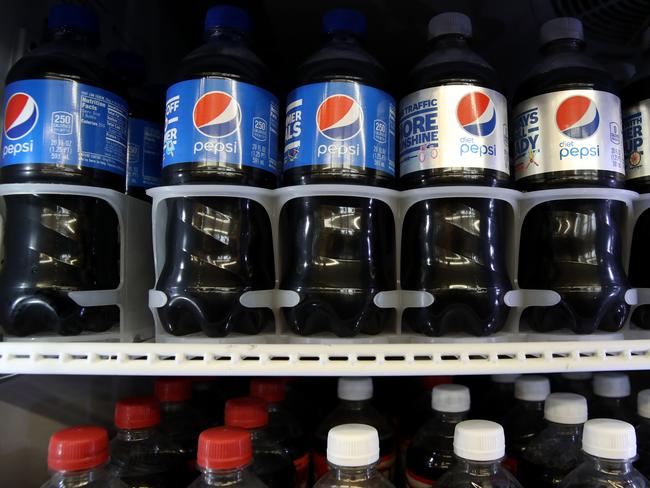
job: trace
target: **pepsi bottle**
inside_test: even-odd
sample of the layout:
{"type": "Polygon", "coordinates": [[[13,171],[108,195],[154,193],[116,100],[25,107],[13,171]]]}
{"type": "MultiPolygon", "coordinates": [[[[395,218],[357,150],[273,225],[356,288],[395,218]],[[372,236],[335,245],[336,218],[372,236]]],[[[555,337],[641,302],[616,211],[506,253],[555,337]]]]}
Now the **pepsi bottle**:
{"type": "MultiPolygon", "coordinates": [[[[604,69],[586,55],[581,22],[572,18],[560,18],[546,22],[541,29],[541,58],[515,93],[511,139],[516,183],[520,190],[529,191],[557,188],[584,187],[623,188],[624,174],[620,108],[615,82],[604,69]]],[[[560,296],[560,303],[550,307],[527,307],[522,314],[522,322],[534,331],[543,332],[567,328],[578,334],[588,334],[598,330],[617,331],[624,325],[629,309],[623,297],[628,286],[622,261],[621,234],[625,213],[625,203],[615,200],[577,199],[550,201],[537,205],[526,215],[521,232],[519,275],[519,285],[523,288],[555,290],[560,296]]]]}
{"type": "MultiPolygon", "coordinates": [[[[496,74],[490,65],[469,48],[468,41],[472,35],[471,20],[461,13],[445,13],[434,17],[429,24],[430,52],[409,74],[409,93],[400,101],[400,188],[407,189],[444,185],[507,186],[509,181],[509,167],[507,143],[507,101],[501,93],[496,74]]],[[[504,325],[510,311],[504,302],[505,294],[512,288],[506,266],[506,215],[508,204],[503,200],[479,198],[424,199],[410,207],[405,215],[402,238],[401,284],[403,289],[429,291],[434,297],[434,303],[428,307],[406,309],[403,314],[403,323],[416,332],[437,336],[453,331],[481,336],[498,332],[504,325]]]]}
{"type": "MultiPolygon", "coordinates": [[[[107,65],[94,49],[98,41],[98,22],[93,12],[79,5],[61,4],[50,9],[44,43],[16,62],[6,77],[0,179],[1,183],[52,183],[96,186],[124,192],[128,112],[126,101],[117,94],[116,84],[107,65]]],[[[68,292],[117,288],[119,281],[119,234],[117,215],[106,201],[91,197],[49,194],[5,195],[6,216],[3,237],[4,258],[0,272],[0,322],[6,333],[21,336],[48,331],[63,335],[105,331],[119,322],[118,306],[82,307],[68,297],[68,292]]]]}
{"type": "MultiPolygon", "coordinates": [[[[251,24],[248,14],[238,7],[219,5],[208,10],[205,23],[206,42],[187,56],[181,64],[176,81],[167,91],[162,178],[165,185],[196,184],[230,184],[274,188],[277,180],[277,149],[279,102],[270,90],[270,76],[267,68],[248,46],[251,24]]],[[[247,291],[273,288],[275,283],[271,223],[267,211],[257,202],[247,198],[221,197],[187,197],[167,199],[166,261],[155,288],[167,294],[167,303],[157,311],[164,329],[175,336],[200,331],[209,337],[221,337],[233,332],[253,334],[273,325],[273,315],[270,309],[244,307],[238,299],[247,291]]]]}
{"type": "MultiPolygon", "coordinates": [[[[650,88],[648,84],[650,80],[650,28],[644,32],[643,41],[643,58],[636,75],[630,81],[622,92],[623,116],[623,132],[625,145],[626,185],[628,189],[642,193],[650,193],[650,163],[646,162],[646,149],[649,158],[650,152],[647,147],[650,142],[650,88]]],[[[650,212],[646,210],[640,216],[635,225],[630,258],[629,273],[630,284],[634,287],[650,287],[647,270],[650,269],[650,262],[646,250],[650,242],[650,212]]],[[[632,322],[639,327],[646,329],[650,329],[650,305],[641,305],[635,309],[632,315],[632,322]]]]}
{"type": "MultiPolygon", "coordinates": [[[[297,88],[288,95],[286,118],[283,179],[284,186],[322,183],[363,185],[389,187],[393,186],[395,170],[394,160],[395,106],[393,98],[387,93],[386,73],[379,63],[363,49],[360,40],[365,36],[365,19],[358,11],[337,9],[327,12],[322,21],[327,40],[323,47],[306,60],[298,69],[297,88]]],[[[376,334],[384,330],[394,319],[394,310],[377,308],[373,300],[378,291],[395,289],[395,227],[392,211],[385,202],[373,198],[320,196],[295,198],[285,204],[280,215],[281,288],[295,291],[301,296],[298,305],[283,310],[286,321],[294,332],[305,335],[326,331],[341,336],[354,336],[360,333],[376,334]]]]}

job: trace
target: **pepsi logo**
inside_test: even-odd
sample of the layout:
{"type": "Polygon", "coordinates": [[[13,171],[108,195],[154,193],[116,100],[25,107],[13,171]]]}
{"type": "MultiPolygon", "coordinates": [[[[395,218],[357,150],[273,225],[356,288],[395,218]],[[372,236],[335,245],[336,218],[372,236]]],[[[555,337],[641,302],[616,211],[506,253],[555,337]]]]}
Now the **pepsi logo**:
{"type": "Polygon", "coordinates": [[[31,132],[37,123],[39,113],[36,101],[30,95],[20,92],[11,96],[7,102],[5,109],[4,124],[4,133],[8,140],[16,140],[25,136],[31,132]]]}
{"type": "Polygon", "coordinates": [[[219,138],[228,136],[234,133],[239,127],[241,120],[241,110],[239,104],[230,94],[219,91],[214,91],[203,94],[196,102],[193,111],[193,122],[195,127],[199,132],[208,137],[219,138]]]}
{"type": "Polygon", "coordinates": [[[333,140],[342,141],[350,139],[358,134],[361,130],[363,122],[363,112],[361,107],[357,101],[346,95],[331,95],[321,103],[317,111],[316,118],[317,126],[320,132],[326,137],[333,140]]]}
{"type": "Polygon", "coordinates": [[[457,117],[460,124],[467,132],[475,136],[488,136],[493,132],[496,126],[496,111],[493,103],[489,96],[481,92],[472,92],[462,97],[457,106],[457,117]]]}
{"type": "Polygon", "coordinates": [[[598,128],[599,124],[599,113],[594,101],[584,96],[577,95],[568,98],[561,103],[558,108],[556,114],[556,121],[558,129],[565,135],[571,138],[585,138],[594,134],[598,128]]]}

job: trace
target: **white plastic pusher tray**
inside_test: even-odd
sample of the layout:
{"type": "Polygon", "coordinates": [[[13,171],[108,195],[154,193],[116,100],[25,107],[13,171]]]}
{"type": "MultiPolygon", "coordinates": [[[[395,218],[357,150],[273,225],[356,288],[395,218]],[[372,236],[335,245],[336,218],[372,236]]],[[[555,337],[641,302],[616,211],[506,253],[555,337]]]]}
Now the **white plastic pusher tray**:
{"type": "MultiPolygon", "coordinates": [[[[241,305],[252,308],[269,308],[274,311],[276,328],[254,336],[235,334],[222,338],[208,338],[202,332],[177,337],[166,332],[160,323],[156,309],[166,305],[167,297],[163,291],[150,290],[149,302],[156,324],[156,342],[277,343],[382,343],[509,342],[534,341],[607,340],[629,338],[650,338],[650,331],[630,330],[629,320],[621,333],[597,333],[581,336],[567,330],[556,333],[536,334],[521,330],[519,324],[523,309],[530,306],[553,306],[560,301],[559,293],[549,290],[519,290],[517,279],[520,233],[524,219],[530,209],[546,201],[576,199],[602,199],[619,200],[625,203],[627,210],[626,227],[623,233],[624,265],[628,264],[634,222],[645,208],[650,207],[650,200],[631,191],[594,188],[548,190],[526,193],[508,189],[472,186],[431,187],[400,192],[383,188],[353,185],[334,185],[321,184],[294,186],[271,190],[235,185],[184,185],[160,187],[147,190],[153,201],[152,212],[155,273],[158,279],[165,262],[165,233],[167,222],[167,207],[164,201],[171,198],[194,197],[225,197],[246,198],[260,203],[268,212],[272,227],[275,259],[276,285],[274,290],[249,291],[240,297],[241,305]],[[355,338],[338,338],[331,334],[320,334],[304,337],[293,334],[285,325],[281,308],[297,306],[300,297],[296,291],[279,289],[279,262],[278,235],[280,211],[286,202],[296,197],[339,196],[373,198],[385,202],[392,210],[395,217],[397,290],[380,292],[374,298],[375,306],[396,309],[396,322],[393,329],[376,336],[361,335],[355,338]],[[423,199],[486,198],[506,201],[511,211],[506,213],[505,227],[508,234],[506,254],[509,277],[514,288],[505,295],[505,304],[512,308],[507,322],[501,332],[488,337],[476,337],[464,334],[430,337],[401,329],[401,315],[404,308],[427,307],[434,303],[435,297],[430,292],[401,290],[399,283],[400,270],[399,261],[403,218],[410,207],[423,199]]],[[[626,300],[631,306],[650,302],[650,290],[632,289],[626,293],[626,300]]]]}
{"type": "MultiPolygon", "coordinates": [[[[72,336],[62,336],[51,333],[40,333],[34,336],[22,337],[3,336],[6,341],[45,341],[73,342],[77,341],[90,342],[137,342],[152,339],[154,330],[151,315],[145,306],[148,290],[152,285],[151,235],[147,227],[151,217],[151,208],[149,203],[113,190],[88,186],[60,184],[0,184],[0,196],[24,194],[53,194],[94,197],[105,201],[113,208],[117,215],[120,235],[120,281],[117,289],[107,290],[70,291],[68,295],[77,305],[86,307],[115,305],[120,308],[120,325],[103,333],[87,332],[72,336]]],[[[4,200],[2,206],[2,214],[4,219],[4,200]]],[[[99,226],[103,222],[95,222],[99,226]]]]}

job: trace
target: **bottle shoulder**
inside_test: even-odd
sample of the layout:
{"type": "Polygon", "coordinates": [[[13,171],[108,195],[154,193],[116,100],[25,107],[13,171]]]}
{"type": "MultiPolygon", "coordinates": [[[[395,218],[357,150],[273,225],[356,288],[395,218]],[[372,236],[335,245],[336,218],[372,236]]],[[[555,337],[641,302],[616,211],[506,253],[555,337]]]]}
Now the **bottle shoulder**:
{"type": "Polygon", "coordinates": [[[460,468],[458,462],[446,473],[439,479],[436,488],[469,488],[478,487],[501,488],[522,488],[522,486],[510,472],[500,466],[494,471],[482,473],[467,471],[460,468]]]}
{"type": "Polygon", "coordinates": [[[376,471],[367,477],[349,478],[342,476],[337,477],[335,471],[330,470],[318,480],[314,486],[314,488],[350,488],[354,487],[365,488],[394,488],[394,485],[383,475],[376,471]]]}
{"type": "Polygon", "coordinates": [[[610,472],[606,474],[596,469],[588,462],[584,462],[568,474],[560,485],[560,488],[610,488],[613,486],[619,486],[627,488],[647,488],[650,486],[645,478],[635,469],[623,474],[610,472]]]}

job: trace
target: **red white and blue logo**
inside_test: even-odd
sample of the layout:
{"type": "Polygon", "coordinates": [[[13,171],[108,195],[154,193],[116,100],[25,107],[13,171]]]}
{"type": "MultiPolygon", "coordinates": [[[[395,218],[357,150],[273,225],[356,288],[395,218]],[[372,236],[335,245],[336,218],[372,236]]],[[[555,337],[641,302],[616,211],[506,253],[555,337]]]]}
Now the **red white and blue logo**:
{"type": "Polygon", "coordinates": [[[599,113],[594,101],[584,96],[577,95],[568,98],[561,103],[558,108],[556,114],[556,121],[558,129],[565,135],[571,138],[585,138],[594,134],[598,128],[599,124],[599,113]]]}
{"type": "Polygon", "coordinates": [[[316,121],[319,132],[329,139],[340,141],[351,139],[360,132],[363,124],[363,111],[358,102],[351,97],[346,95],[339,94],[328,97],[319,105],[316,116],[316,121]]]}
{"type": "Polygon", "coordinates": [[[494,104],[488,95],[481,92],[472,92],[462,97],[457,106],[457,117],[460,124],[467,132],[475,136],[488,136],[493,132],[496,126],[496,110],[494,104]]]}
{"type": "Polygon", "coordinates": [[[4,124],[4,133],[8,140],[16,140],[22,138],[31,132],[35,126],[38,120],[38,106],[35,100],[30,95],[20,92],[11,96],[7,102],[5,109],[4,124]]]}
{"type": "Polygon", "coordinates": [[[228,136],[234,133],[239,127],[241,120],[241,110],[238,102],[230,94],[220,91],[211,91],[201,96],[196,102],[193,111],[193,122],[196,129],[204,135],[208,137],[219,138],[228,136]]]}

